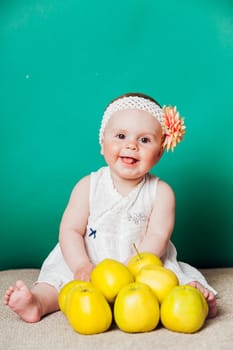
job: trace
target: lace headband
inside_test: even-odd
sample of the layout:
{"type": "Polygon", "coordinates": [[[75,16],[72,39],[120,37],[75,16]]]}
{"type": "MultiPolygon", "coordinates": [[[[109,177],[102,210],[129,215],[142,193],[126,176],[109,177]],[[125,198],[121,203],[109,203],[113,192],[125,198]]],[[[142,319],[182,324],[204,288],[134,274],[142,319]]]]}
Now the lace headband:
{"type": "Polygon", "coordinates": [[[102,143],[104,131],[108,122],[113,114],[118,111],[125,110],[131,110],[135,109],[145,111],[149,113],[155,117],[159,122],[161,126],[164,137],[163,145],[163,149],[169,150],[170,148],[173,152],[175,145],[180,142],[183,138],[185,131],[184,120],[179,115],[178,111],[176,111],[176,107],[166,106],[162,108],[154,102],[146,98],[137,96],[130,96],[126,97],[123,97],[116,100],[109,104],[105,111],[103,116],[99,133],[99,141],[101,145],[102,143]]]}

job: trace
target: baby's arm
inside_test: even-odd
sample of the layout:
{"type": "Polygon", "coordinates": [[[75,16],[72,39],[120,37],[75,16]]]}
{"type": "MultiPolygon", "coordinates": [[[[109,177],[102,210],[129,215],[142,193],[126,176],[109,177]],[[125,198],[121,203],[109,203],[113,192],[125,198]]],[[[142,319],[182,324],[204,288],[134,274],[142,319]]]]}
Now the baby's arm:
{"type": "Polygon", "coordinates": [[[173,231],[175,219],[175,198],[174,193],[170,186],[163,181],[159,181],[154,205],[149,222],[147,231],[145,237],[141,242],[138,248],[141,251],[147,251],[153,253],[159,257],[163,256],[165,252],[170,238],[173,231]]]}
{"type": "Polygon", "coordinates": [[[73,273],[75,279],[89,280],[90,273],[94,266],[91,262],[86,251],[83,237],[85,233],[89,214],[89,193],[90,179],[89,176],[80,180],[73,190],[68,204],[63,215],[60,226],[59,240],[62,252],[67,264],[73,273]]]}

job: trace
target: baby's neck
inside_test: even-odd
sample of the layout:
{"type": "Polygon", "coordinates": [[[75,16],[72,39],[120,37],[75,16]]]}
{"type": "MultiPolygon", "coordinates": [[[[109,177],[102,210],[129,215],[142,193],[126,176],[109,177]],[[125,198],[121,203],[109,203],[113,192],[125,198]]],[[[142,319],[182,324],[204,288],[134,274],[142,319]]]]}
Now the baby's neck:
{"type": "Polygon", "coordinates": [[[117,192],[123,196],[127,196],[144,178],[144,176],[137,179],[129,179],[119,178],[111,174],[113,186],[117,192]]]}

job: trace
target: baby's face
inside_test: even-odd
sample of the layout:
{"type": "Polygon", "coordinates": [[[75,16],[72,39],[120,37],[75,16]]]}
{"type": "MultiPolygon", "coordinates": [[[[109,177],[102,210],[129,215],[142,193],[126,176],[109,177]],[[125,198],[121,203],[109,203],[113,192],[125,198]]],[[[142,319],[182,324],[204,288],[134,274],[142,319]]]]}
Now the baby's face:
{"type": "Polygon", "coordinates": [[[160,124],[153,115],[147,112],[138,110],[124,110],[113,113],[106,127],[104,134],[102,148],[102,152],[108,165],[109,165],[112,171],[122,178],[133,179],[141,178],[157,163],[161,156],[162,150],[162,129],[160,124]]]}

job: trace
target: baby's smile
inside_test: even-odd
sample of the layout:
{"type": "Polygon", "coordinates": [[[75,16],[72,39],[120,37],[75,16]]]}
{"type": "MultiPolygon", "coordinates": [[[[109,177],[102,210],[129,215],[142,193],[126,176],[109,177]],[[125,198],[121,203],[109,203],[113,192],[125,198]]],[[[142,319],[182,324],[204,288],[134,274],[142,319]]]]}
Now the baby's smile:
{"type": "Polygon", "coordinates": [[[138,162],[138,160],[132,157],[125,156],[121,156],[120,158],[122,162],[128,165],[134,164],[138,162]]]}

